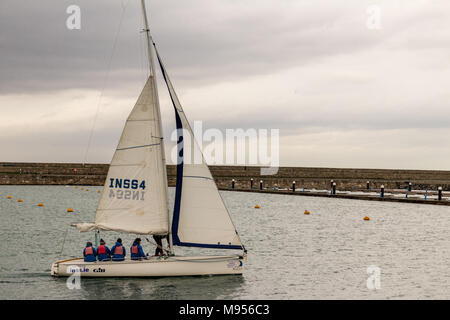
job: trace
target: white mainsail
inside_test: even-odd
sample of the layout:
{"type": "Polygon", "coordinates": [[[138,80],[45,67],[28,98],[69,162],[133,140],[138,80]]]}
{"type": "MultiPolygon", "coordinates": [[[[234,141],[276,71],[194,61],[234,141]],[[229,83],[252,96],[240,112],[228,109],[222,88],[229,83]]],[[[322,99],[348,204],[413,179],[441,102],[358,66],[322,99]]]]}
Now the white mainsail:
{"type": "Polygon", "coordinates": [[[81,223],[76,225],[80,231],[101,230],[107,230],[140,234],[156,234],[163,235],[168,234],[168,216],[165,165],[163,158],[162,134],[159,122],[158,110],[159,106],[155,85],[152,74],[148,79],[136,103],[127,120],[108,172],[101,198],[96,212],[95,223],[81,223]]]}
{"type": "MultiPolygon", "coordinates": [[[[177,182],[172,226],[173,245],[234,249],[243,249],[241,241],[205,160],[202,155],[200,163],[184,163],[182,155],[177,163],[177,182]]],[[[175,109],[179,139],[178,145],[179,149],[179,157],[183,147],[183,138],[182,131],[186,130],[193,141],[190,143],[192,150],[191,154],[202,154],[200,149],[194,137],[192,130],[179,101],[155,46],[155,51],[175,109]]]]}

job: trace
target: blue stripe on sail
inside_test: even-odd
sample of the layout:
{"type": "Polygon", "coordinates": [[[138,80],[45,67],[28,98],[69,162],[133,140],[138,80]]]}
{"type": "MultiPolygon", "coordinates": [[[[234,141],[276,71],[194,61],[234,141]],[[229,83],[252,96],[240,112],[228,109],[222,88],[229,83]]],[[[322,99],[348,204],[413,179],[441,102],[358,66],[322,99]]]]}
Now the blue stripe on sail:
{"type": "Polygon", "coordinates": [[[183,173],[184,152],[183,150],[184,140],[183,142],[182,124],[181,119],[175,107],[176,120],[176,124],[178,133],[178,140],[177,144],[178,158],[177,168],[176,185],[176,189],[174,206],[172,226],[172,240],[174,245],[180,245],[181,242],[178,236],[178,228],[180,211],[182,191],[183,173]]]}
{"type": "MultiPolygon", "coordinates": [[[[179,238],[178,232],[180,213],[182,191],[183,175],[184,161],[183,144],[184,146],[183,137],[183,130],[182,122],[171,92],[167,77],[155,44],[153,43],[162,74],[168,88],[169,94],[175,111],[177,132],[178,134],[177,149],[178,155],[175,198],[173,215],[172,226],[172,239],[173,245],[192,247],[227,249],[245,249],[240,245],[223,245],[219,243],[217,244],[206,244],[182,242],[179,238]]],[[[185,176],[191,178],[199,178],[212,179],[208,177],[196,176],[185,176]]]]}
{"type": "Polygon", "coordinates": [[[244,248],[240,245],[228,245],[216,244],[218,245],[212,244],[205,244],[193,243],[181,242],[176,245],[180,246],[195,247],[207,248],[226,249],[238,249],[240,250],[244,248]]]}

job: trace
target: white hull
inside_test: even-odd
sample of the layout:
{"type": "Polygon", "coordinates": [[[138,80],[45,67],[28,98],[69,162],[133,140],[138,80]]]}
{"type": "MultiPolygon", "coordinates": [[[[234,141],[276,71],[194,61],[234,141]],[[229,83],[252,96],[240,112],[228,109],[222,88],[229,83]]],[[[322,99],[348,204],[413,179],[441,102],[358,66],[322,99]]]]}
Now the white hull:
{"type": "Polygon", "coordinates": [[[113,261],[99,262],[84,262],[82,258],[70,259],[56,262],[52,264],[51,271],[51,276],[70,276],[79,270],[80,276],[85,277],[155,277],[178,276],[220,275],[237,274],[242,274],[246,260],[246,256],[233,255],[228,256],[190,256],[152,257],[148,260],[144,260],[138,261],[128,260],[117,262],[113,261]]]}

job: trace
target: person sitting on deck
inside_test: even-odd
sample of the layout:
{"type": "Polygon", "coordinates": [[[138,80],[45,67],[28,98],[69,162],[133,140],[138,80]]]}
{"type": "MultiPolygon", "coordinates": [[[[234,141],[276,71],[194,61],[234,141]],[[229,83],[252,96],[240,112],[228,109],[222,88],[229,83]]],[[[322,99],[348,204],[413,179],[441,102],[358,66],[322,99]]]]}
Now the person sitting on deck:
{"type": "Polygon", "coordinates": [[[122,261],[125,259],[126,253],[125,247],[122,244],[122,240],[119,238],[118,237],[116,244],[112,247],[111,252],[112,257],[112,261],[122,261]]]}
{"type": "Polygon", "coordinates": [[[105,245],[105,241],[102,239],[100,239],[100,244],[97,249],[97,253],[98,261],[108,261],[111,259],[110,256],[111,252],[109,248],[105,245]]]}
{"type": "Polygon", "coordinates": [[[83,250],[84,261],[87,262],[95,262],[96,260],[96,249],[93,247],[91,242],[87,242],[86,246],[83,250]]]}
{"type": "Polygon", "coordinates": [[[133,260],[137,260],[146,259],[146,256],[140,244],[141,240],[140,238],[136,238],[133,243],[131,247],[131,259],[133,260]]]}
{"type": "Polygon", "coordinates": [[[156,249],[155,250],[155,256],[160,256],[164,255],[162,244],[162,240],[163,236],[155,235],[153,237],[157,245],[156,249]]]}

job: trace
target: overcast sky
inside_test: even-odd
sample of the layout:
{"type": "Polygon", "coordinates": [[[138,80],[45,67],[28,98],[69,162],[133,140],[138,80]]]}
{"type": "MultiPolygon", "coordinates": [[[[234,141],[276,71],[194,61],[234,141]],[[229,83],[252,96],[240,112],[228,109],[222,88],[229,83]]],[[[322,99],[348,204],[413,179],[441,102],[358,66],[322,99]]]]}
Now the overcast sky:
{"type": "MultiPolygon", "coordinates": [[[[147,0],[150,28],[184,108],[191,121],[202,120],[205,128],[280,129],[280,164],[290,166],[443,169],[450,170],[450,1],[441,0],[388,0],[384,1],[344,0],[147,0]],[[368,28],[370,4],[381,8],[380,29],[368,28]]],[[[80,162],[84,160],[93,123],[96,119],[86,162],[110,162],[127,116],[134,104],[147,76],[145,46],[139,0],[92,0],[50,1],[0,0],[0,161],[55,162],[80,162]],[[73,3],[81,8],[81,30],[70,30],[66,28],[67,7],[73,3]],[[114,41],[118,32],[117,42],[113,51],[114,41]]],[[[161,107],[167,141],[174,126],[174,117],[164,85],[160,83],[161,107]]]]}

